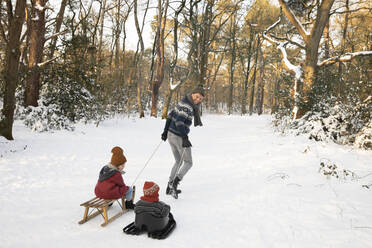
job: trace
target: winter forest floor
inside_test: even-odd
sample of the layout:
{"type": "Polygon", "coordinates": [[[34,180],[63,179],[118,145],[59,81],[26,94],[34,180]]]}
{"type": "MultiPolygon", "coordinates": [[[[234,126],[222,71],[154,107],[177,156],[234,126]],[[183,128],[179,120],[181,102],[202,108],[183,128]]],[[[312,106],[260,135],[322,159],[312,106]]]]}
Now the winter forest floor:
{"type": "MultiPolygon", "coordinates": [[[[14,128],[15,141],[10,142],[0,137],[0,217],[3,226],[0,236],[0,247],[118,247],[242,247],[263,248],[270,247],[363,248],[372,247],[372,190],[364,186],[372,185],[372,151],[365,151],[346,146],[312,141],[300,136],[282,136],[272,130],[269,116],[252,117],[205,115],[202,118],[204,127],[191,127],[190,140],[193,145],[193,166],[179,186],[183,191],[178,200],[165,195],[165,188],[173,161],[173,157],[168,143],[163,143],[136,182],[137,189],[136,200],[141,196],[144,181],[149,180],[157,182],[161,188],[160,199],[169,204],[177,222],[177,227],[168,239],[162,241],[149,239],[146,235],[130,236],[123,234],[122,228],[134,220],[134,212],[128,212],[103,229],[100,225],[104,220],[99,216],[82,225],[76,224],[83,216],[83,209],[79,204],[94,197],[94,188],[100,168],[109,161],[111,148],[117,145],[122,147],[128,160],[125,171],[124,180],[130,186],[160,141],[164,121],[159,118],[132,119],[126,117],[105,121],[98,128],[93,125],[78,125],[74,132],[58,131],[51,133],[35,133],[24,127],[22,123],[16,122],[14,128]],[[336,164],[339,178],[331,175],[329,179],[319,171],[321,162],[336,164]],[[344,175],[344,169],[349,171],[349,175],[344,175]]],[[[108,214],[118,211],[117,205],[108,214]]]]}

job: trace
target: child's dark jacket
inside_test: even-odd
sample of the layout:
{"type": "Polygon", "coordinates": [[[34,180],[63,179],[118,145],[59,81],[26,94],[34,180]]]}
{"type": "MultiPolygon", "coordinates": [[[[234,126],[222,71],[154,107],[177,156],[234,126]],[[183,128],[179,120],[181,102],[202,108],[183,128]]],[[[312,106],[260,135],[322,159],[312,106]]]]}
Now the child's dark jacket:
{"type": "Polygon", "coordinates": [[[139,200],[136,204],[134,210],[136,214],[147,213],[148,213],[156,217],[162,218],[168,216],[170,211],[170,206],[162,202],[163,201],[150,202],[142,200],[139,200]]]}

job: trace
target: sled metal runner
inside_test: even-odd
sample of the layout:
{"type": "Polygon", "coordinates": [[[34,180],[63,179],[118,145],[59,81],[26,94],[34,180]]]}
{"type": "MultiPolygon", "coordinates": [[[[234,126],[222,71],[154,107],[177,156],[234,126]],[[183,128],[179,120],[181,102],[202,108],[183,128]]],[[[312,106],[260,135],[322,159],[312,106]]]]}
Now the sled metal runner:
{"type": "MultiPolygon", "coordinates": [[[[79,205],[85,207],[84,216],[83,214],[83,219],[78,222],[78,224],[83,224],[90,220],[98,215],[100,215],[103,217],[104,221],[101,225],[103,227],[112,222],[119,217],[124,214],[127,210],[125,206],[125,195],[124,197],[117,199],[103,199],[96,197],[88,201],[81,204],[79,205]],[[110,218],[108,216],[108,210],[111,205],[116,202],[120,205],[121,211],[110,218]],[[92,208],[92,211],[89,211],[90,208],[92,208]]],[[[133,187],[133,191],[132,200],[134,200],[135,194],[135,187],[133,187]]]]}
{"type": "MultiPolygon", "coordinates": [[[[176,226],[176,222],[172,216],[169,220],[167,224],[163,229],[149,232],[147,233],[148,237],[155,239],[165,239],[172,233],[176,226]]],[[[144,232],[145,232],[147,228],[140,228],[136,226],[135,222],[133,222],[123,228],[123,232],[130,235],[140,235],[144,232]]]]}

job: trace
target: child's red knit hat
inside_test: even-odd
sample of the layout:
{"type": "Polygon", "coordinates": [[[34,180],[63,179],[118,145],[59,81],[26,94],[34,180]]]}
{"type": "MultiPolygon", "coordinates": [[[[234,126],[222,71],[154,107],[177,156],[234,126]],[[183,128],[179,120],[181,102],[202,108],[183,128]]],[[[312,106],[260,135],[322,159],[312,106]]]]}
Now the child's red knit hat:
{"type": "Polygon", "coordinates": [[[141,197],[141,201],[142,200],[149,202],[155,202],[159,201],[159,195],[158,193],[160,189],[158,185],[156,183],[152,182],[145,181],[143,189],[144,194],[145,195],[141,197]]]}

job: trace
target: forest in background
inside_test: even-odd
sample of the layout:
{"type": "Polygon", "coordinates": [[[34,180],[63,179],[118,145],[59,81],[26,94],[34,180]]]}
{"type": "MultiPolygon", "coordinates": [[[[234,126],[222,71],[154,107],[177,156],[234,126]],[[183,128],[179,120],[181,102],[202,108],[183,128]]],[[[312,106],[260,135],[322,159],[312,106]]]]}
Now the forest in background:
{"type": "Polygon", "coordinates": [[[317,140],[329,139],[341,144],[353,144],[368,149],[372,149],[372,2],[367,0],[358,1],[346,0],[291,0],[255,1],[181,0],[177,1],[161,0],[156,1],[102,0],[61,0],[58,7],[52,8],[48,0],[0,0],[0,92],[1,96],[0,135],[13,140],[12,130],[14,119],[19,119],[32,129],[39,131],[65,128],[73,130],[73,124],[77,122],[94,122],[97,126],[103,120],[119,114],[160,117],[165,118],[169,110],[196,85],[203,85],[206,94],[202,110],[213,113],[251,115],[265,113],[275,115],[274,123],[280,131],[295,130],[317,140]],[[145,23],[150,23],[153,36],[152,47],[144,47],[143,32],[145,23]],[[133,19],[138,37],[128,36],[128,25],[133,25],[133,19]],[[138,39],[137,50],[126,49],[126,43],[138,39]],[[156,9],[155,17],[148,14],[150,9],[156,9]]]}

